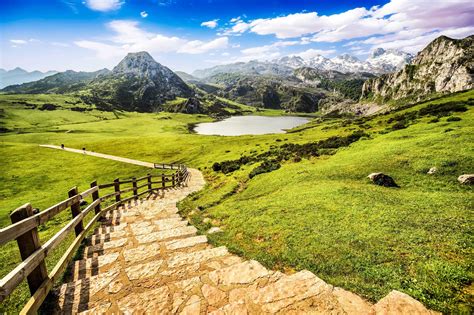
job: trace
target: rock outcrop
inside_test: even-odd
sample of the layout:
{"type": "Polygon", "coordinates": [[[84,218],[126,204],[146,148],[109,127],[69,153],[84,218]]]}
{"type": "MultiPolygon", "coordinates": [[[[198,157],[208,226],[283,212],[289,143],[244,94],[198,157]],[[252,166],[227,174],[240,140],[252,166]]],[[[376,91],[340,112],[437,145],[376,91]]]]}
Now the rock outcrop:
{"type": "Polygon", "coordinates": [[[463,174],[458,177],[458,180],[461,184],[466,185],[470,185],[474,184],[474,174],[463,174]]]}
{"type": "Polygon", "coordinates": [[[416,56],[411,64],[407,65],[401,70],[397,72],[383,75],[374,79],[367,80],[363,86],[361,100],[366,101],[384,102],[389,100],[408,99],[406,100],[418,101],[423,99],[430,95],[437,93],[441,94],[446,93],[451,93],[474,88],[474,35],[458,40],[442,36],[436,39],[432,42],[416,56]]]}
{"type": "Polygon", "coordinates": [[[395,187],[399,188],[400,186],[397,184],[396,183],[393,178],[389,176],[379,172],[377,173],[372,173],[368,175],[368,178],[375,184],[380,186],[389,187],[395,187]]]}

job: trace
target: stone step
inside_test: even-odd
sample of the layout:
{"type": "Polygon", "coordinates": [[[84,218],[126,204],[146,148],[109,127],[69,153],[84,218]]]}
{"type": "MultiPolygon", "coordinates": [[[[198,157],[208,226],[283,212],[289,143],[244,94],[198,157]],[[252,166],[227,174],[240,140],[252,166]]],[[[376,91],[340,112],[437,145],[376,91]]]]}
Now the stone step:
{"type": "Polygon", "coordinates": [[[373,306],[372,310],[372,314],[381,315],[404,314],[427,315],[442,314],[437,312],[429,310],[421,303],[410,296],[404,293],[394,290],[386,296],[380,300],[373,306]]]}
{"type": "Polygon", "coordinates": [[[92,305],[91,301],[95,295],[104,290],[110,291],[114,287],[114,283],[119,276],[120,271],[119,268],[112,268],[112,269],[104,273],[84,279],[73,281],[62,285],[57,289],[56,294],[58,297],[56,306],[58,309],[55,313],[69,314],[82,312],[88,310],[92,305]]]}
{"type": "Polygon", "coordinates": [[[227,248],[223,246],[214,248],[197,251],[189,253],[179,253],[168,258],[167,263],[167,268],[177,268],[189,265],[202,263],[215,258],[224,256],[228,254],[227,248]]]}
{"type": "Polygon", "coordinates": [[[149,221],[143,221],[138,223],[130,224],[130,228],[133,234],[138,235],[148,234],[161,231],[168,230],[179,227],[187,226],[188,222],[179,218],[168,218],[164,219],[149,221]]]}
{"type": "Polygon", "coordinates": [[[138,243],[141,244],[153,242],[166,241],[164,240],[183,237],[193,235],[197,232],[196,228],[192,226],[184,226],[173,229],[155,232],[139,235],[134,235],[138,243]]]}
{"type": "Polygon", "coordinates": [[[117,252],[123,247],[127,246],[130,242],[131,241],[127,238],[121,238],[117,239],[102,243],[95,245],[89,246],[84,249],[84,256],[83,254],[84,259],[91,258],[94,256],[107,254],[117,252]]]}
{"type": "Polygon", "coordinates": [[[71,271],[73,281],[98,275],[99,274],[110,268],[113,264],[117,263],[119,257],[119,253],[111,253],[81,260],[74,261],[71,271]]]}
{"type": "Polygon", "coordinates": [[[195,246],[201,244],[206,244],[208,240],[206,236],[204,235],[200,235],[198,236],[194,236],[186,238],[169,241],[164,243],[164,248],[165,246],[166,250],[171,251],[187,248],[195,246]]]}

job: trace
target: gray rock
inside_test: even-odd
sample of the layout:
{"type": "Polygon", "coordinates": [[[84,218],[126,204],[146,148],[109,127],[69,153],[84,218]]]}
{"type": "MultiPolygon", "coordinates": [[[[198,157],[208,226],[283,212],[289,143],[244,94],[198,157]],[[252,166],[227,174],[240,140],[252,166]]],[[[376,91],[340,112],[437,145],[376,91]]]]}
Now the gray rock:
{"type": "Polygon", "coordinates": [[[376,173],[372,173],[368,175],[368,177],[374,184],[386,187],[395,187],[399,188],[400,186],[396,184],[392,177],[391,177],[380,172],[376,173]]]}
{"type": "Polygon", "coordinates": [[[218,227],[213,227],[208,230],[208,234],[211,234],[218,233],[222,232],[222,229],[218,227]]]}
{"type": "Polygon", "coordinates": [[[438,170],[437,167],[432,167],[432,169],[431,167],[427,173],[428,174],[432,175],[433,174],[437,173],[438,170]]]}
{"type": "Polygon", "coordinates": [[[474,183],[474,174],[463,174],[458,177],[458,181],[462,184],[466,185],[470,185],[474,183]]]}

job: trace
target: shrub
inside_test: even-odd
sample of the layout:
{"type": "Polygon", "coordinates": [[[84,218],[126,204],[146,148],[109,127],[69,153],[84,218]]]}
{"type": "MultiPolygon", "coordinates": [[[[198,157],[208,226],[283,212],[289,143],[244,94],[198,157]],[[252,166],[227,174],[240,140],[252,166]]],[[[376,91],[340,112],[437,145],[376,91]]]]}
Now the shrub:
{"type": "Polygon", "coordinates": [[[459,117],[451,116],[447,118],[447,121],[450,122],[460,121],[462,119],[459,117]]]}
{"type": "Polygon", "coordinates": [[[392,130],[399,130],[407,128],[407,125],[403,122],[398,122],[396,123],[392,126],[392,130]]]}
{"type": "Polygon", "coordinates": [[[468,109],[465,104],[465,103],[457,101],[451,101],[453,102],[449,102],[440,104],[433,104],[425,107],[419,110],[418,113],[419,116],[425,116],[429,115],[441,117],[450,115],[451,112],[464,112],[468,110],[468,109]]]}
{"type": "Polygon", "coordinates": [[[272,160],[270,161],[265,161],[259,166],[252,170],[250,174],[249,173],[249,178],[252,178],[259,174],[266,173],[279,169],[282,166],[276,161],[272,160]]]}

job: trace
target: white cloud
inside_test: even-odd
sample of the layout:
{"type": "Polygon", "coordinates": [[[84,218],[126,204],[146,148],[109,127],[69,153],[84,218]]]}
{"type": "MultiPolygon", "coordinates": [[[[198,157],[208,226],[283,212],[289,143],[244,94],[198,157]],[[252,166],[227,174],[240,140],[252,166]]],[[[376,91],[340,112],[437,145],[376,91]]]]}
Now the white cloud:
{"type": "Polygon", "coordinates": [[[220,37],[208,42],[204,42],[199,40],[190,41],[186,43],[177,50],[178,53],[199,54],[207,52],[212,50],[221,49],[227,48],[228,44],[228,37],[220,37]]]}
{"type": "Polygon", "coordinates": [[[206,21],[201,23],[201,26],[207,27],[213,29],[217,27],[218,25],[218,19],[216,19],[214,20],[206,21]]]}
{"type": "MultiPolygon", "coordinates": [[[[273,35],[281,39],[296,38],[303,37],[301,42],[306,43],[310,41],[319,42],[337,42],[345,40],[378,36],[396,37],[400,34],[406,33],[406,36],[420,36],[426,38],[431,37],[423,35],[435,32],[441,34],[445,31],[458,34],[466,32],[455,32],[451,30],[473,27],[474,4],[472,0],[393,0],[382,6],[377,6],[370,8],[355,8],[341,13],[329,15],[320,15],[316,12],[301,12],[273,18],[264,18],[251,21],[246,21],[239,19],[234,20],[234,24],[223,33],[228,34],[241,34],[248,31],[260,35],[273,35]]],[[[382,40],[379,43],[391,44],[382,40]]],[[[417,44],[425,41],[419,40],[417,44]]]]}
{"type": "Polygon", "coordinates": [[[73,42],[79,47],[95,51],[98,57],[104,59],[113,58],[123,56],[128,52],[147,51],[151,53],[166,53],[173,52],[187,54],[199,54],[214,50],[222,49],[228,46],[228,37],[219,37],[210,41],[192,40],[145,31],[139,27],[139,23],[135,21],[121,20],[116,20],[107,24],[107,28],[108,26],[115,34],[106,41],[102,42],[87,40],[81,40],[73,42]]]}
{"type": "Polygon", "coordinates": [[[110,11],[119,10],[124,3],[125,2],[118,0],[85,0],[85,5],[91,9],[97,11],[105,12],[110,11]]]}
{"type": "Polygon", "coordinates": [[[28,41],[20,39],[11,39],[10,42],[17,45],[23,45],[28,43],[28,41]]]}
{"type": "Polygon", "coordinates": [[[148,17],[148,13],[145,11],[141,11],[140,14],[141,17],[144,18],[148,17]]]}
{"type": "Polygon", "coordinates": [[[424,48],[428,44],[436,38],[442,35],[457,38],[462,38],[474,34],[474,26],[470,26],[468,27],[447,29],[442,31],[436,31],[418,35],[416,33],[412,36],[402,36],[394,35],[378,37],[373,37],[361,42],[365,44],[371,44],[373,48],[377,47],[381,47],[385,49],[397,49],[411,53],[416,53],[424,48]]]}
{"type": "Polygon", "coordinates": [[[59,47],[70,47],[70,45],[66,43],[58,42],[51,42],[51,45],[59,47]]]}

